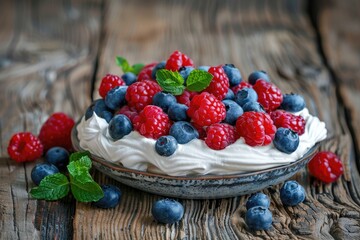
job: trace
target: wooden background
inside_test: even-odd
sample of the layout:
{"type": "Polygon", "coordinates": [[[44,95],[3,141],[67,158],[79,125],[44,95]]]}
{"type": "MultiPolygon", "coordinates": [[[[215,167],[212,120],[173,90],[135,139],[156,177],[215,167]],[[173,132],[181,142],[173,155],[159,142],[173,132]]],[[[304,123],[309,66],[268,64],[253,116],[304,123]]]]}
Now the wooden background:
{"type": "Polygon", "coordinates": [[[360,239],[360,179],[359,175],[360,129],[360,2],[336,0],[326,1],[285,0],[269,1],[154,0],[71,0],[56,1],[36,0],[0,1],[0,179],[0,239],[279,239],[360,239]],[[116,55],[126,56],[131,63],[140,62],[146,63],[164,60],[176,48],[187,54],[199,65],[212,65],[224,63],[233,63],[238,66],[245,77],[255,69],[266,69],[274,82],[285,92],[293,91],[305,95],[309,110],[326,122],[330,139],[322,145],[322,149],[334,151],[341,157],[345,166],[345,174],[335,183],[326,185],[311,178],[305,169],[293,177],[306,187],[307,197],[305,202],[296,207],[283,207],[279,198],[279,185],[263,191],[272,198],[270,209],[273,214],[273,227],[268,231],[249,232],[244,222],[245,204],[248,196],[214,200],[180,200],[186,209],[183,221],[173,225],[157,224],[151,217],[151,204],[161,196],[144,193],[117,183],[95,171],[94,176],[99,183],[116,183],[123,191],[122,203],[113,210],[101,210],[84,203],[78,203],[71,197],[55,202],[37,201],[28,197],[28,190],[34,186],[30,179],[30,172],[35,163],[17,164],[8,158],[6,147],[11,136],[18,131],[30,131],[37,134],[41,125],[52,112],[63,111],[77,119],[83,114],[92,97],[96,99],[99,80],[107,73],[122,74],[114,61],[116,55]]]}

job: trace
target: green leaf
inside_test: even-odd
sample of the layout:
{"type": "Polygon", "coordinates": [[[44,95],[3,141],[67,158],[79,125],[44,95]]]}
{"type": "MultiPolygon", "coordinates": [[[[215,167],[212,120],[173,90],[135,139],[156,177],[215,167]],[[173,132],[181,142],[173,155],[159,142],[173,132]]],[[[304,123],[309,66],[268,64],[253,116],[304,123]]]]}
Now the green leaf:
{"type": "Polygon", "coordinates": [[[117,56],[115,60],[117,65],[121,67],[123,72],[126,73],[126,72],[130,72],[132,69],[132,67],[131,67],[126,59],[120,56],[117,56]]]}
{"type": "Polygon", "coordinates": [[[81,158],[75,161],[70,162],[67,166],[67,168],[69,172],[69,174],[75,177],[77,176],[81,176],[80,177],[88,172],[92,165],[91,159],[87,156],[82,156],[81,158]]]}
{"type": "Polygon", "coordinates": [[[84,156],[86,156],[90,157],[90,152],[88,151],[84,151],[82,152],[76,152],[71,154],[69,160],[70,163],[74,161],[76,161],[80,159],[84,156]]]}
{"type": "Polygon", "coordinates": [[[84,202],[98,201],[100,199],[104,196],[104,194],[101,187],[92,179],[90,175],[87,177],[83,176],[82,180],[81,182],[79,178],[74,178],[74,177],[70,175],[70,179],[71,189],[73,195],[77,201],[84,202]]]}
{"type": "Polygon", "coordinates": [[[205,71],[199,70],[193,70],[189,75],[186,82],[186,88],[190,91],[194,91],[199,92],[203,90],[208,87],[210,83],[213,78],[213,75],[205,71]]]}
{"type": "Polygon", "coordinates": [[[181,95],[183,92],[185,88],[183,85],[184,81],[183,77],[177,72],[169,71],[171,70],[161,69],[156,72],[156,79],[163,91],[170,93],[174,95],[181,95]]]}
{"type": "Polygon", "coordinates": [[[143,64],[138,63],[133,65],[132,66],[132,71],[130,71],[136,75],[138,75],[142,69],[143,69],[145,65],[143,64]]]}
{"type": "Polygon", "coordinates": [[[35,187],[31,189],[30,193],[32,197],[36,199],[53,200],[57,200],[62,198],[68,195],[70,188],[69,186],[69,182],[67,178],[64,174],[60,173],[56,173],[56,174],[46,176],[44,179],[42,179],[38,187],[35,187]]]}

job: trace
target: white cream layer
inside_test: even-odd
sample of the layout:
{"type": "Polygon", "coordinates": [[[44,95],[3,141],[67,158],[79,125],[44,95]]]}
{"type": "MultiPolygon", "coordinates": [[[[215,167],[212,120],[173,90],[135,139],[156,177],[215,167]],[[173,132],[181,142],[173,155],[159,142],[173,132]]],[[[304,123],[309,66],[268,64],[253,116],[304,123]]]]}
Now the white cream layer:
{"type": "Polygon", "coordinates": [[[291,154],[283,153],[279,151],[271,144],[266,146],[256,147],[252,147],[244,143],[243,138],[238,139],[235,143],[222,150],[212,150],[202,140],[196,139],[186,144],[179,144],[175,153],[171,156],[167,157],[163,157],[157,154],[155,150],[155,140],[144,137],[136,131],[132,131],[130,134],[119,140],[113,141],[108,132],[108,123],[94,113],[92,117],[87,120],[83,117],[77,128],[81,148],[108,161],[122,165],[127,168],[143,171],[148,171],[166,174],[171,176],[200,175],[210,174],[219,175],[241,173],[261,170],[290,163],[295,161],[301,157],[313,146],[318,142],[325,139],[327,134],[325,123],[321,122],[317,117],[310,115],[308,110],[306,109],[296,114],[303,116],[306,122],[306,126],[305,133],[300,136],[300,144],[296,151],[291,154]]]}

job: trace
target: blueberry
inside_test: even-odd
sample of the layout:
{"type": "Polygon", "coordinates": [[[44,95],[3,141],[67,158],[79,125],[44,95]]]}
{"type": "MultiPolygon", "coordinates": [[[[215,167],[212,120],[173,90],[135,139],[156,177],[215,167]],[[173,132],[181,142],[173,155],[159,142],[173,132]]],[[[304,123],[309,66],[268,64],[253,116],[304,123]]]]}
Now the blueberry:
{"type": "Polygon", "coordinates": [[[258,98],[256,91],[251,88],[244,88],[240,90],[239,90],[235,96],[235,102],[241,106],[243,106],[248,102],[256,102],[258,98]]]}
{"type": "Polygon", "coordinates": [[[59,172],[58,168],[54,165],[49,163],[40,163],[36,165],[35,166],[31,172],[31,178],[33,182],[37,185],[39,185],[42,179],[49,175],[52,175],[59,172]]]}
{"type": "Polygon", "coordinates": [[[199,137],[199,134],[197,130],[188,122],[182,121],[178,121],[173,124],[170,129],[170,135],[174,137],[180,145],[181,144],[185,144],[189,142],[194,139],[199,137]]]}
{"type": "Polygon", "coordinates": [[[101,199],[93,203],[96,207],[103,208],[112,208],[116,207],[119,203],[120,202],[122,193],[121,192],[119,188],[113,185],[102,185],[101,187],[103,191],[104,195],[101,199]]]}
{"type": "Polygon", "coordinates": [[[137,78],[137,77],[134,73],[130,72],[128,72],[124,74],[120,77],[123,79],[127,86],[129,86],[134,83],[136,82],[137,78]]]}
{"type": "Polygon", "coordinates": [[[241,74],[238,68],[237,68],[232,64],[226,64],[221,68],[223,68],[226,74],[229,79],[229,83],[231,87],[238,85],[242,80],[241,74]]]}
{"type": "Polygon", "coordinates": [[[243,109],[235,102],[231,100],[223,100],[222,102],[224,103],[226,111],[226,116],[224,120],[224,122],[225,122],[231,125],[235,125],[238,118],[240,116],[243,114],[243,109]]]}
{"type": "Polygon", "coordinates": [[[269,209],[262,206],[256,206],[247,210],[245,218],[245,221],[248,227],[253,230],[267,230],[271,227],[272,223],[272,214],[269,210],[269,209]]]}
{"type": "Polygon", "coordinates": [[[175,200],[171,199],[162,199],[155,202],[152,207],[152,214],[155,220],[161,223],[170,224],[176,223],[182,219],[184,213],[184,209],[182,205],[182,204],[175,200]]]}
{"type": "Polygon", "coordinates": [[[256,206],[261,206],[267,208],[269,208],[270,204],[270,200],[268,196],[267,195],[260,192],[257,193],[253,194],[249,197],[249,198],[246,204],[246,208],[249,209],[256,206]]]}
{"type": "Polygon", "coordinates": [[[129,134],[132,130],[132,124],[128,117],[122,114],[118,114],[111,120],[109,124],[108,129],[110,135],[115,141],[120,139],[129,134]]]}
{"type": "Polygon", "coordinates": [[[151,74],[152,78],[152,79],[156,79],[156,72],[161,69],[164,69],[166,64],[166,62],[164,61],[162,61],[156,65],[155,66],[153,69],[151,74]]]}
{"type": "Polygon", "coordinates": [[[107,124],[108,123],[112,120],[113,116],[113,113],[109,111],[104,111],[100,113],[99,117],[100,117],[106,120],[107,124]]]}
{"type": "Polygon", "coordinates": [[[235,95],[233,91],[229,88],[228,91],[223,100],[234,100],[235,99],[235,95]]]}
{"type": "Polygon", "coordinates": [[[154,95],[152,102],[153,105],[161,107],[165,113],[169,110],[168,109],[171,105],[176,103],[177,101],[174,95],[173,95],[169,93],[159,92],[154,95]]]}
{"type": "Polygon", "coordinates": [[[268,82],[270,82],[270,79],[266,71],[261,70],[259,71],[255,71],[250,74],[248,78],[248,82],[253,85],[255,84],[258,79],[262,79],[268,82]]]}
{"type": "Polygon", "coordinates": [[[306,105],[304,98],[300,95],[292,93],[290,94],[284,94],[283,96],[283,100],[280,106],[280,108],[290,112],[298,112],[304,109],[306,105]]]}
{"type": "Polygon", "coordinates": [[[189,119],[188,115],[187,114],[188,107],[186,105],[177,103],[172,105],[171,105],[168,110],[168,114],[169,118],[173,121],[188,121],[189,119]]]}
{"type": "Polygon", "coordinates": [[[125,105],[125,95],[128,87],[126,86],[119,86],[110,90],[107,94],[105,98],[105,103],[108,108],[112,110],[114,110],[119,108],[125,105]]]}
{"type": "Polygon", "coordinates": [[[289,206],[295,206],[304,201],[305,197],[305,191],[304,189],[298,182],[294,181],[286,181],[280,190],[280,198],[283,204],[289,206]]]}
{"type": "Polygon", "coordinates": [[[252,111],[257,112],[264,112],[265,114],[265,111],[261,104],[257,102],[248,102],[242,106],[243,111],[246,112],[252,111]]]}
{"type": "Polygon", "coordinates": [[[207,71],[209,70],[210,66],[200,66],[196,69],[200,70],[208,72],[207,71]]]}
{"type": "Polygon", "coordinates": [[[69,162],[69,152],[65,149],[61,147],[52,147],[46,152],[45,157],[46,161],[51,164],[55,165],[58,169],[62,169],[66,167],[69,162]]]}
{"type": "Polygon", "coordinates": [[[162,156],[169,156],[173,154],[176,151],[177,147],[177,143],[176,139],[172,136],[163,136],[159,138],[158,138],[155,144],[155,149],[158,154],[162,156]]]}
{"type": "Polygon", "coordinates": [[[179,70],[180,75],[182,76],[185,81],[184,80],[184,84],[185,84],[188,77],[192,70],[193,72],[194,68],[190,66],[184,66],[186,67],[181,67],[179,70]]]}
{"type": "Polygon", "coordinates": [[[274,146],[280,151],[289,154],[295,151],[299,145],[299,138],[298,134],[290,129],[286,128],[280,128],[282,127],[278,128],[275,134],[275,137],[273,141],[274,146]]]}
{"type": "Polygon", "coordinates": [[[113,114],[110,109],[106,106],[105,101],[102,99],[97,99],[92,103],[86,111],[85,116],[85,120],[86,120],[93,116],[92,112],[95,112],[97,116],[102,118],[106,120],[109,123],[113,116],[113,114]]]}

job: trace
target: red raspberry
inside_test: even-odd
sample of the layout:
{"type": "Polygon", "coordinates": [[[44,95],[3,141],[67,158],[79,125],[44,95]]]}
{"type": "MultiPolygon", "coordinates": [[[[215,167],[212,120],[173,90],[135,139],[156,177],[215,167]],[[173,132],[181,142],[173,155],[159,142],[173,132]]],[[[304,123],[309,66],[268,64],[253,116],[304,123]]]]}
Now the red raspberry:
{"type": "Polygon", "coordinates": [[[149,80],[156,81],[151,77],[153,68],[158,64],[156,63],[150,63],[152,64],[148,64],[144,66],[144,67],[139,73],[137,77],[137,81],[140,81],[149,80]]]}
{"type": "Polygon", "coordinates": [[[343,173],[343,167],[342,163],[340,159],[337,155],[332,152],[327,151],[323,151],[318,153],[309,161],[308,167],[310,174],[317,178],[318,179],[326,183],[330,183],[333,182],[339,178],[343,173]]]}
{"type": "Polygon", "coordinates": [[[233,143],[238,139],[238,135],[235,130],[235,127],[225,123],[215,123],[208,127],[207,127],[206,131],[207,135],[205,139],[205,142],[209,148],[216,150],[220,150],[225,148],[229,145],[233,143]]]}
{"type": "Polygon", "coordinates": [[[130,119],[131,122],[133,122],[133,118],[139,114],[137,113],[136,109],[130,107],[126,105],[122,107],[114,114],[118,115],[116,114],[122,114],[126,116],[130,119]]]}
{"type": "Polygon", "coordinates": [[[99,89],[99,93],[102,98],[105,98],[108,92],[109,91],[114,88],[118,86],[121,86],[126,85],[125,83],[119,76],[110,74],[106,74],[106,76],[102,78],[101,83],[99,89]]]}
{"type": "Polygon", "coordinates": [[[72,149],[71,136],[71,132],[74,125],[74,120],[65,114],[60,112],[51,115],[45,122],[42,126],[38,137],[44,146],[44,150],[46,151],[51,148],[56,146],[65,148],[69,151],[73,150],[72,149]]]}
{"type": "Polygon", "coordinates": [[[192,121],[201,126],[209,126],[212,124],[221,122],[225,118],[226,114],[226,110],[224,104],[213,95],[203,91],[200,95],[194,96],[190,103],[189,109],[187,111],[188,116],[192,119],[192,121]]]}
{"type": "Polygon", "coordinates": [[[194,67],[193,61],[188,57],[184,54],[179,51],[174,51],[170,56],[167,61],[165,67],[165,69],[173,71],[178,71],[181,67],[190,66],[194,67]]]}
{"type": "Polygon", "coordinates": [[[257,80],[253,88],[256,92],[258,96],[258,101],[264,108],[267,112],[274,110],[279,107],[283,99],[283,96],[279,88],[278,88],[273,84],[264,80],[260,79],[261,80],[257,80]]]}
{"type": "Polygon", "coordinates": [[[226,95],[228,91],[229,85],[229,80],[222,67],[218,66],[219,67],[210,67],[208,71],[210,73],[214,76],[209,86],[204,90],[204,92],[208,92],[214,95],[217,99],[222,100],[226,95]]]}
{"type": "Polygon", "coordinates": [[[199,135],[199,139],[204,140],[206,136],[206,127],[201,126],[195,123],[196,122],[191,122],[191,125],[198,131],[199,135]]]}
{"type": "Polygon", "coordinates": [[[152,105],[148,105],[141,111],[139,115],[135,116],[133,120],[134,129],[138,131],[142,135],[149,138],[157,139],[162,136],[168,135],[171,126],[171,122],[167,114],[165,114],[161,108],[157,106],[152,105]]]}
{"type": "Polygon", "coordinates": [[[240,90],[244,88],[253,88],[253,86],[247,82],[243,81],[241,82],[240,83],[240,84],[231,88],[235,95],[236,95],[236,93],[240,90]]]}
{"type": "Polygon", "coordinates": [[[40,140],[30,132],[23,132],[13,135],[12,137],[7,148],[8,153],[11,159],[15,160],[17,162],[26,162],[33,161],[41,157],[43,153],[43,146],[40,140]]]}
{"type": "Polygon", "coordinates": [[[274,138],[276,130],[276,128],[273,122],[268,114],[260,112],[249,112],[245,112],[245,113],[239,117],[236,123],[236,129],[239,135],[245,139],[245,143],[251,146],[262,146],[270,144],[274,138]]]}
{"type": "Polygon", "coordinates": [[[134,83],[129,86],[126,92],[125,99],[127,100],[129,108],[130,107],[134,107],[139,113],[146,106],[152,103],[153,96],[157,93],[161,91],[161,88],[156,82],[148,80],[144,80],[144,81],[134,83]]]}
{"type": "Polygon", "coordinates": [[[284,128],[288,128],[296,132],[300,135],[302,135],[305,131],[305,127],[306,123],[304,118],[301,116],[297,116],[283,110],[277,110],[270,113],[270,116],[273,121],[275,126],[278,128],[282,127],[284,128]]]}
{"type": "Polygon", "coordinates": [[[177,101],[178,103],[183,104],[189,107],[190,106],[190,102],[193,97],[199,94],[200,93],[195,92],[187,91],[189,90],[184,90],[184,92],[180,95],[176,96],[177,101]]]}

